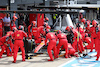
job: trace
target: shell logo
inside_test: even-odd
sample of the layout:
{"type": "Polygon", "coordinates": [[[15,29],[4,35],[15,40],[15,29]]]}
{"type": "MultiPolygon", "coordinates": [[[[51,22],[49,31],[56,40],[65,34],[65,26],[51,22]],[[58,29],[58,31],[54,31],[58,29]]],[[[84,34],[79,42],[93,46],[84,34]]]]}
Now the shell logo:
{"type": "Polygon", "coordinates": [[[21,36],[19,35],[21,34],[17,34],[17,37],[21,36]]]}

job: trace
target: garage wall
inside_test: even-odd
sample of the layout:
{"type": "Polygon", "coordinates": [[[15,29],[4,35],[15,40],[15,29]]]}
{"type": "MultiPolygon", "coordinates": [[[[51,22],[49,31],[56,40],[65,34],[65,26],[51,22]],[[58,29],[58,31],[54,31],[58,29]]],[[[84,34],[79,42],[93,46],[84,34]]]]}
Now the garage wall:
{"type": "Polygon", "coordinates": [[[4,6],[8,5],[8,1],[6,0],[0,0],[0,6],[4,6]]]}

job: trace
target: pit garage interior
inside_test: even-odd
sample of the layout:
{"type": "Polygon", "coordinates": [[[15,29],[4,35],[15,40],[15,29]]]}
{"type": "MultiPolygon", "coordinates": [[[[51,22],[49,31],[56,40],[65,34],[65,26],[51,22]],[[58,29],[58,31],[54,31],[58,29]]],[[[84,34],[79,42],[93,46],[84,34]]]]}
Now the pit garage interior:
{"type": "MultiPolygon", "coordinates": [[[[24,30],[23,31],[29,36],[23,38],[25,53],[25,60],[23,63],[22,56],[22,52],[20,48],[17,48],[20,50],[18,50],[16,63],[12,63],[14,55],[14,50],[13,53],[10,46],[7,46],[1,58],[0,59],[0,67],[42,67],[100,67],[100,59],[96,59],[99,55],[100,51],[99,44],[100,21],[100,0],[0,0],[0,24],[2,22],[2,27],[0,27],[0,36],[2,32],[2,36],[0,38],[0,42],[3,40],[1,38],[5,37],[7,34],[6,32],[5,34],[4,23],[4,17],[5,17],[7,13],[9,13],[11,22],[13,19],[13,18],[17,17],[16,21],[15,19],[15,23],[16,29],[20,30],[19,29],[20,23],[19,23],[21,19],[22,19],[23,23],[24,30]],[[66,35],[66,38],[68,42],[66,45],[68,46],[68,53],[70,49],[68,44],[70,44],[74,50],[76,50],[76,52],[72,55],[68,54],[68,58],[65,58],[65,50],[67,50],[62,48],[65,46],[60,47],[59,58],[58,56],[55,60],[54,52],[52,49],[51,52],[53,56],[53,61],[48,61],[48,59],[50,59],[47,48],[48,49],[50,47],[47,47],[51,44],[48,43],[52,40],[48,39],[48,42],[46,47],[45,44],[46,46],[45,42],[47,37],[47,34],[50,32],[55,33],[55,35],[60,34],[56,32],[59,30],[62,31],[60,32],[66,35]],[[36,41],[35,36],[32,35],[30,40],[29,35],[29,30],[28,28],[31,24],[32,26],[32,21],[35,21],[37,30],[46,23],[47,23],[50,28],[48,33],[48,30],[44,29],[46,34],[45,35],[41,34],[40,35],[42,40],[40,41],[42,42],[36,43],[36,41]],[[9,52],[12,52],[12,56],[7,56],[7,49],[11,51],[9,52]],[[83,47],[84,48],[80,49],[80,42],[82,43],[83,47]],[[74,49],[73,44],[76,41],[75,49],[74,49]],[[83,31],[80,32],[80,27],[83,31]],[[96,36],[95,39],[93,39],[94,35],[96,36]],[[80,51],[80,50],[82,50],[81,54],[80,51]],[[97,25],[96,26],[96,27],[93,26],[97,25]],[[95,33],[93,32],[94,30],[95,32],[95,33]],[[81,49],[85,48],[84,49],[84,50],[81,49]],[[93,29],[91,28],[94,27],[93,29]],[[88,27],[88,32],[87,30],[88,27]],[[97,48],[96,46],[97,43],[97,48]],[[89,22],[89,26],[88,24],[89,22]],[[21,17],[22,15],[22,18],[21,17]],[[2,17],[2,20],[1,19],[2,17]],[[83,35],[84,34],[86,35],[83,35]],[[91,46],[92,45],[94,46],[91,46]]],[[[13,36],[14,31],[9,37],[11,36],[12,38],[12,42],[15,46],[17,44],[14,44],[15,41],[13,37],[13,36]]],[[[58,44],[60,40],[58,37],[56,44],[56,49],[57,47],[59,44],[58,44]]],[[[2,44],[0,43],[0,54],[2,50],[2,44]]],[[[15,48],[14,47],[13,45],[13,51],[15,48]]],[[[32,31],[34,31],[33,29],[32,27],[32,31]]],[[[5,42],[4,43],[5,45],[5,42]]]]}

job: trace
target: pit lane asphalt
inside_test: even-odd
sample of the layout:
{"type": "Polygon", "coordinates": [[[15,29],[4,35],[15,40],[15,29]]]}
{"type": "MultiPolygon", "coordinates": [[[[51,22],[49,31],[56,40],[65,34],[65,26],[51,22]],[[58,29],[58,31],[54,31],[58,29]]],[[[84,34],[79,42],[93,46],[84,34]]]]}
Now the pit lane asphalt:
{"type": "Polygon", "coordinates": [[[0,58],[0,67],[57,67],[62,64],[67,62],[72,59],[76,57],[68,58],[64,58],[63,54],[64,56],[64,52],[60,55],[61,56],[53,61],[48,61],[49,57],[47,54],[48,53],[41,54],[35,55],[37,56],[32,56],[32,59],[26,59],[26,61],[24,62],[22,62],[22,56],[20,54],[22,53],[18,53],[17,58],[17,59],[16,63],[12,63],[13,59],[13,57],[8,57],[4,54],[2,57],[4,58],[0,58]]]}

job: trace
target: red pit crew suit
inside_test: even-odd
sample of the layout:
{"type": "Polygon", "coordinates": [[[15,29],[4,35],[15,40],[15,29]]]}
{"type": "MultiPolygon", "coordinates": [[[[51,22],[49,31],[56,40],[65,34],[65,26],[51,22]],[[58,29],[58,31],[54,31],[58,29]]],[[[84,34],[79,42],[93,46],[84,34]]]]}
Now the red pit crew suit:
{"type": "Polygon", "coordinates": [[[90,31],[90,22],[88,21],[86,22],[85,23],[85,28],[86,26],[85,30],[86,29],[85,33],[91,34],[90,33],[89,29],[90,31]]]}
{"type": "Polygon", "coordinates": [[[86,19],[84,18],[82,18],[81,22],[85,23],[86,21],[86,19]]]}
{"type": "Polygon", "coordinates": [[[5,50],[6,50],[5,46],[7,46],[3,44],[7,41],[9,40],[6,40],[7,36],[2,36],[4,37],[0,38],[0,45],[1,47],[0,58],[3,58],[1,57],[5,50]]]}
{"type": "Polygon", "coordinates": [[[46,31],[45,33],[46,30],[44,26],[40,26],[39,28],[38,26],[38,30],[39,34],[44,35],[42,36],[46,35],[46,31]]]}
{"type": "Polygon", "coordinates": [[[53,61],[54,60],[52,54],[51,50],[55,51],[54,52],[54,56],[56,59],[57,54],[57,50],[56,46],[57,38],[55,34],[56,33],[49,32],[51,33],[47,33],[46,36],[45,44],[46,46],[47,44],[46,44],[48,39],[50,40],[49,43],[48,43],[47,51],[50,58],[48,61],[53,61]]]}
{"type": "Polygon", "coordinates": [[[50,31],[51,27],[48,25],[46,28],[46,32],[50,31]]]}
{"type": "MultiPolygon", "coordinates": [[[[28,37],[29,37],[29,39],[32,39],[32,36],[33,34],[32,33],[34,33],[34,32],[32,32],[32,28],[34,27],[34,28],[36,28],[37,31],[36,22],[35,21],[32,21],[31,25],[28,26],[28,37]]],[[[36,31],[36,32],[38,32],[36,31]]]]}
{"type": "Polygon", "coordinates": [[[75,49],[70,45],[72,44],[68,43],[68,55],[73,55],[77,57],[79,56],[76,54],[75,53],[75,49]]]}
{"type": "Polygon", "coordinates": [[[3,25],[1,21],[0,22],[0,39],[3,35],[3,25]]]}
{"type": "Polygon", "coordinates": [[[89,52],[92,52],[94,47],[93,46],[95,43],[95,48],[96,50],[97,41],[98,41],[96,32],[95,28],[96,29],[95,27],[91,27],[90,29],[91,37],[91,43],[92,41],[91,46],[91,51],[89,52]]]}
{"type": "Polygon", "coordinates": [[[83,20],[80,18],[83,18],[83,14],[81,13],[79,13],[79,21],[83,20]]]}
{"type": "Polygon", "coordinates": [[[41,37],[37,27],[34,25],[34,21],[32,22],[33,26],[29,25],[28,28],[28,36],[31,40],[32,38],[32,37],[35,39],[35,43],[41,43],[41,37]]]}
{"type": "Polygon", "coordinates": [[[60,34],[57,34],[57,38],[59,39],[59,44],[57,46],[57,55],[59,55],[59,52],[62,45],[63,45],[63,46],[65,49],[65,58],[68,58],[68,43],[66,35],[62,33],[58,33],[60,34]]]}
{"type": "Polygon", "coordinates": [[[92,45],[91,38],[90,37],[86,37],[85,39],[85,43],[86,42],[89,44],[84,48],[88,49],[91,49],[91,43],[92,45]]]}
{"type": "MultiPolygon", "coordinates": [[[[79,26],[79,31],[82,36],[84,36],[84,30],[80,27],[79,26]]],[[[77,30],[78,32],[78,27],[77,30]]]]}
{"type": "Polygon", "coordinates": [[[82,40],[81,40],[82,38],[81,37],[83,36],[80,34],[78,35],[78,32],[77,29],[73,29],[74,37],[73,37],[73,43],[72,46],[77,51],[79,50],[81,54],[83,50],[84,51],[84,47],[83,47],[82,40]],[[79,36],[79,37],[78,36],[79,36]],[[79,39],[78,39],[79,38],[79,39]],[[78,48],[77,48],[78,47],[78,48]]]}
{"type": "Polygon", "coordinates": [[[31,40],[32,38],[32,26],[30,24],[28,27],[28,36],[31,40]]]}
{"type": "Polygon", "coordinates": [[[14,21],[11,21],[10,27],[11,31],[13,31],[13,27],[17,27],[16,26],[14,21]]]}
{"type": "Polygon", "coordinates": [[[98,61],[99,60],[100,52],[100,29],[99,32],[97,34],[98,39],[97,50],[97,55],[95,56],[97,56],[96,60],[98,61]]]}
{"type": "Polygon", "coordinates": [[[27,35],[24,31],[20,30],[18,30],[14,32],[12,36],[13,36],[15,40],[14,45],[14,57],[13,55],[14,60],[13,63],[16,63],[17,53],[19,48],[19,46],[22,52],[22,58],[23,60],[21,61],[25,61],[25,53],[24,46],[23,37],[27,37],[27,35]]]}
{"type": "Polygon", "coordinates": [[[51,27],[47,24],[49,23],[44,22],[44,25],[39,27],[38,28],[39,32],[44,36],[46,36],[46,34],[49,30],[50,32],[51,27]]]}
{"type": "Polygon", "coordinates": [[[46,33],[50,31],[50,26],[49,25],[45,27],[43,26],[38,27],[38,32],[37,33],[38,37],[37,38],[40,43],[42,39],[41,36],[44,36],[42,37],[46,36],[46,33]]]}
{"type": "MultiPolygon", "coordinates": [[[[84,31],[80,26],[79,29],[79,34],[80,32],[79,36],[80,34],[79,39],[79,43],[82,49],[83,52],[84,50],[82,38],[83,35],[84,37],[85,32],[84,31]]],[[[78,32],[78,27],[77,30],[78,32]]]]}
{"type": "Polygon", "coordinates": [[[15,22],[17,18],[15,15],[15,12],[10,25],[11,31],[13,31],[13,27],[16,27],[15,22]]]}
{"type": "Polygon", "coordinates": [[[15,15],[15,14],[14,12],[13,19],[15,23],[16,19],[18,19],[15,15]]]}
{"type": "Polygon", "coordinates": [[[32,36],[34,37],[36,45],[37,43],[41,43],[42,37],[41,39],[40,33],[37,27],[32,27],[32,36]]]}
{"type": "MultiPolygon", "coordinates": [[[[12,38],[11,40],[10,38],[7,42],[7,44],[10,44],[11,52],[9,48],[8,46],[7,48],[7,56],[12,56],[13,48],[12,38]]],[[[11,31],[7,32],[6,36],[12,35],[13,33],[14,32],[11,31]]]]}
{"type": "Polygon", "coordinates": [[[84,33],[83,37],[82,35],[82,40],[87,43],[88,43],[88,45],[84,47],[87,49],[91,49],[91,43],[92,45],[91,40],[91,38],[87,36],[89,35],[86,33],[84,33]]]}
{"type": "Polygon", "coordinates": [[[86,20],[90,23],[92,22],[90,20],[86,20]]]}

